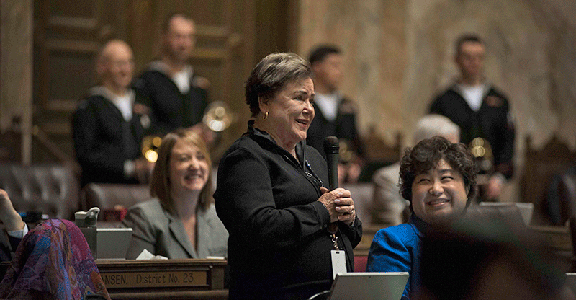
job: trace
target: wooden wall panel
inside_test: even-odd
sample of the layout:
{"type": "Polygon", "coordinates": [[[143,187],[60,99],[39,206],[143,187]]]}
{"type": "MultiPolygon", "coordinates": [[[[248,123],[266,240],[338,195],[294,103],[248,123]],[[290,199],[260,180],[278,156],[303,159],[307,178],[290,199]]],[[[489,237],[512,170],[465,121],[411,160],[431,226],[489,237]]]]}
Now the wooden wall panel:
{"type": "MultiPolygon", "coordinates": [[[[36,132],[41,131],[47,135],[49,142],[54,144],[59,151],[73,159],[73,151],[71,139],[70,116],[76,105],[77,101],[94,82],[94,58],[98,48],[97,42],[101,1],[79,0],[39,0],[34,3],[35,7],[34,14],[35,25],[34,42],[34,79],[33,122],[36,132]]],[[[54,160],[59,156],[50,153],[41,144],[35,143],[32,154],[33,162],[54,160]]]]}
{"type": "MultiPolygon", "coordinates": [[[[170,0],[36,0],[35,4],[34,73],[34,123],[65,153],[73,157],[70,122],[71,116],[78,102],[95,83],[94,62],[98,48],[105,41],[114,38],[123,39],[133,48],[136,76],[143,71],[148,63],[158,57],[162,23],[169,14],[183,12],[195,20],[197,32],[197,42],[191,60],[196,72],[210,80],[209,101],[225,101],[237,115],[237,125],[225,134],[224,141],[217,152],[221,152],[246,129],[246,122],[249,117],[249,111],[244,101],[244,82],[255,63],[270,52],[288,50],[289,1],[292,8],[296,1],[278,0],[271,1],[255,0],[238,1],[228,0],[170,0]]],[[[42,154],[42,149],[35,149],[37,161],[51,160],[49,156],[42,154]]]]}

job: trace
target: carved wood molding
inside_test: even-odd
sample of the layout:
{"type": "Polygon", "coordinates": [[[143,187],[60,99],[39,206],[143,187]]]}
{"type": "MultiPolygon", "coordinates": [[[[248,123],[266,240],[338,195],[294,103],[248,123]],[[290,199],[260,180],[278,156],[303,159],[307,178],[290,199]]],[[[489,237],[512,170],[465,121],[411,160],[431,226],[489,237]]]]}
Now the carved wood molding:
{"type": "Polygon", "coordinates": [[[96,18],[84,18],[76,17],[54,16],[49,16],[47,24],[50,29],[61,30],[91,31],[97,30],[98,22],[96,18]]]}
{"type": "Polygon", "coordinates": [[[49,51],[56,51],[75,52],[96,53],[99,47],[98,43],[91,41],[84,41],[65,39],[51,39],[46,41],[45,46],[49,51]]]}

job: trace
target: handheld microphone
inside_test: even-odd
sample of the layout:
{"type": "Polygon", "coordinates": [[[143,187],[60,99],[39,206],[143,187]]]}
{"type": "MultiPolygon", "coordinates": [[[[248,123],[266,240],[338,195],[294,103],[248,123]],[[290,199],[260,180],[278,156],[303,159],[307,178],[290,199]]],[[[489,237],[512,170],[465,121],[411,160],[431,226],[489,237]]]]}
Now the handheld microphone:
{"type": "Polygon", "coordinates": [[[333,136],[329,136],[324,139],[323,148],[325,153],[328,166],[329,188],[331,190],[338,188],[338,166],[339,146],[339,142],[337,137],[333,136]]]}

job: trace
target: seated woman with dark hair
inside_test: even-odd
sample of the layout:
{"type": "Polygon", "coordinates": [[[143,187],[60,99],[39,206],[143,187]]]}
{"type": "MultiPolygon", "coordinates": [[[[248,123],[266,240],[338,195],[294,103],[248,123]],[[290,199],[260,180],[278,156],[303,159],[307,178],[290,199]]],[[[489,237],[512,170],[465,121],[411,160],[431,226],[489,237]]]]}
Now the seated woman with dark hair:
{"type": "Polygon", "coordinates": [[[450,223],[464,215],[476,191],[476,165],[472,156],[464,145],[459,143],[453,143],[442,137],[436,137],[422,140],[411,149],[407,149],[401,161],[400,174],[400,191],[403,197],[410,201],[411,216],[408,224],[403,224],[386,228],[378,231],[373,240],[369,253],[367,268],[368,272],[409,272],[410,276],[403,294],[402,299],[408,299],[417,293],[421,284],[420,275],[421,243],[430,225],[450,223]]]}
{"type": "Polygon", "coordinates": [[[204,142],[200,136],[192,131],[182,129],[166,135],[162,140],[157,161],[154,168],[150,187],[151,195],[156,198],[136,205],[130,208],[123,222],[125,226],[133,228],[132,240],[126,255],[126,259],[136,259],[145,249],[152,254],[167,257],[171,259],[196,258],[205,258],[209,256],[227,257],[228,234],[216,213],[212,199],[212,173],[211,162],[208,150],[204,142]]]}

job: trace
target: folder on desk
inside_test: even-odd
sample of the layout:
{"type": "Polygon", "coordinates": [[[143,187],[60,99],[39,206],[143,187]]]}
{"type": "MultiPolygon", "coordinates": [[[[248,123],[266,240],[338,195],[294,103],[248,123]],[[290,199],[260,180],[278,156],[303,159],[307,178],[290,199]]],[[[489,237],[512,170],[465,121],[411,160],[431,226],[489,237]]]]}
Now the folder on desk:
{"type": "Polygon", "coordinates": [[[132,228],[105,228],[89,227],[91,228],[83,227],[85,228],[80,228],[85,237],[94,258],[97,259],[124,259],[132,236],[132,228]]]}
{"type": "Polygon", "coordinates": [[[132,237],[132,228],[97,228],[97,259],[125,259],[126,253],[130,242],[132,237]]]}
{"type": "Polygon", "coordinates": [[[400,299],[405,288],[409,276],[409,272],[371,272],[369,273],[354,273],[338,274],[331,288],[329,299],[332,300],[358,299],[369,300],[396,300],[400,299]]]}

